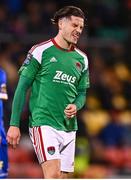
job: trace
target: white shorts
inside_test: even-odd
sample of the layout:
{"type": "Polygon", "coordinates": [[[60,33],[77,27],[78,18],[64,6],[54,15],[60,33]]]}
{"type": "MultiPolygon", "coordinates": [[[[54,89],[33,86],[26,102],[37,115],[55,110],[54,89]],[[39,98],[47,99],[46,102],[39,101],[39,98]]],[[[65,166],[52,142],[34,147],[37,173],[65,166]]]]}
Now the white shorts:
{"type": "Polygon", "coordinates": [[[29,128],[30,137],[32,141],[39,163],[41,164],[47,160],[60,159],[61,163],[61,171],[68,172],[73,172],[74,170],[74,163],[75,147],[76,131],[67,132],[63,131],[57,130],[49,126],[38,126],[40,127],[35,127],[29,128]]]}

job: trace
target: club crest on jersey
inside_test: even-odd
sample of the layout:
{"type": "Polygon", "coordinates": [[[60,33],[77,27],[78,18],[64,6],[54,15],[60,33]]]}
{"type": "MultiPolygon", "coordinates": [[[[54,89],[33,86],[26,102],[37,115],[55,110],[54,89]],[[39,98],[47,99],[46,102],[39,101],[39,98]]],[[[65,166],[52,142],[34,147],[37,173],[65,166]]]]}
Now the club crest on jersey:
{"type": "Polygon", "coordinates": [[[78,62],[76,62],[76,66],[80,71],[81,67],[81,64],[78,62]]]}
{"type": "Polygon", "coordinates": [[[53,146],[51,146],[47,148],[48,153],[51,155],[53,155],[55,152],[55,147],[53,146]]]}
{"type": "Polygon", "coordinates": [[[33,55],[30,53],[28,53],[26,58],[23,64],[24,65],[28,65],[29,64],[31,59],[33,55]]]}

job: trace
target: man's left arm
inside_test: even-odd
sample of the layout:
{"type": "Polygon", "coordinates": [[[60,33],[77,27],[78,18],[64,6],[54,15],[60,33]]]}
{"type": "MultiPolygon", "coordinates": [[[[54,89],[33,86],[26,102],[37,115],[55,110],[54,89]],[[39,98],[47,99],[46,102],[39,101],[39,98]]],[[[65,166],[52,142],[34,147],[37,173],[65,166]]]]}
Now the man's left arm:
{"type": "Polygon", "coordinates": [[[67,118],[73,118],[76,114],[78,110],[79,110],[84,106],[86,98],[86,88],[84,89],[79,92],[78,93],[78,94],[74,103],[72,104],[68,104],[68,105],[64,111],[67,118]]]}
{"type": "Polygon", "coordinates": [[[72,118],[76,115],[77,111],[81,109],[84,105],[86,100],[86,96],[87,88],[89,88],[90,84],[89,79],[89,73],[88,69],[83,72],[82,73],[81,78],[78,85],[78,93],[76,98],[73,104],[69,104],[64,111],[67,118],[72,118]]]}
{"type": "Polygon", "coordinates": [[[80,110],[84,105],[86,100],[86,96],[87,90],[90,86],[89,77],[89,70],[88,69],[83,72],[82,73],[81,79],[80,79],[78,87],[78,94],[74,102],[75,106],[76,104],[77,110],[80,110]]]}

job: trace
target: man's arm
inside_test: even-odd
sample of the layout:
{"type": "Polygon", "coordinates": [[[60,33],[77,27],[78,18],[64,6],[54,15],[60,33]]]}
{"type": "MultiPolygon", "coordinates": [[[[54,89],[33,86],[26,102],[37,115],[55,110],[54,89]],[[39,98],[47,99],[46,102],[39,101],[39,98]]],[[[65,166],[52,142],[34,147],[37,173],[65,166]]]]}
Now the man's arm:
{"type": "Polygon", "coordinates": [[[26,94],[32,83],[32,80],[22,75],[21,75],[16,89],[12,105],[12,111],[10,123],[10,126],[14,126],[19,127],[20,125],[20,117],[25,103],[26,95],[26,94]]]}
{"type": "Polygon", "coordinates": [[[7,141],[9,144],[13,146],[13,148],[16,148],[16,145],[19,144],[20,136],[21,136],[19,127],[20,125],[20,119],[21,113],[23,109],[25,101],[27,91],[31,85],[32,81],[32,80],[28,78],[21,75],[18,83],[17,88],[15,92],[15,93],[12,106],[12,112],[11,116],[10,127],[7,133],[7,141]]]}
{"type": "Polygon", "coordinates": [[[64,111],[67,118],[73,118],[76,114],[78,110],[79,110],[84,106],[86,98],[86,89],[84,89],[79,92],[78,93],[78,94],[73,104],[69,104],[66,108],[65,111],[64,111]]]}
{"type": "Polygon", "coordinates": [[[14,97],[12,107],[12,111],[10,125],[13,126],[19,127],[20,119],[21,112],[22,112],[25,101],[27,91],[31,86],[39,69],[40,65],[36,59],[32,58],[33,59],[26,59],[19,71],[20,76],[19,80],[14,97]]]}
{"type": "Polygon", "coordinates": [[[25,61],[29,63],[24,63],[20,69],[19,74],[20,72],[20,76],[16,91],[14,97],[12,107],[12,112],[11,116],[10,127],[7,133],[7,142],[11,144],[14,147],[12,148],[16,148],[16,145],[19,143],[20,137],[21,136],[19,127],[20,125],[20,118],[24,105],[27,91],[32,84],[39,69],[40,65],[36,59],[32,58],[31,60],[26,59],[28,60],[25,61]]]}
{"type": "Polygon", "coordinates": [[[90,84],[89,79],[89,72],[87,68],[86,70],[83,71],[85,72],[82,72],[81,78],[78,85],[77,90],[78,88],[78,93],[76,98],[73,104],[69,104],[65,109],[64,112],[67,118],[69,118],[69,119],[74,117],[76,115],[77,111],[81,109],[84,106],[86,98],[86,92],[88,87],[89,89],[90,84]]]}
{"type": "Polygon", "coordinates": [[[90,86],[89,74],[89,70],[88,68],[86,69],[82,72],[81,78],[79,82],[78,86],[77,90],[78,88],[78,94],[74,102],[75,106],[76,104],[77,110],[79,110],[84,106],[86,99],[87,90],[90,86]]]}
{"type": "Polygon", "coordinates": [[[85,88],[86,89],[81,89],[81,91],[79,91],[75,101],[74,102],[75,106],[76,104],[77,110],[77,111],[81,109],[84,105],[86,100],[86,93],[87,89],[85,88]]]}

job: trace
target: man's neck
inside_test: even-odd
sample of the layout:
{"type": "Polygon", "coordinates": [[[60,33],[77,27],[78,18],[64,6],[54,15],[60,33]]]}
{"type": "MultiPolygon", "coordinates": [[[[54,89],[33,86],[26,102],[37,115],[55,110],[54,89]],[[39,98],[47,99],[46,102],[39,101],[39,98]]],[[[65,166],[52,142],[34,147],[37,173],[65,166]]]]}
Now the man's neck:
{"type": "Polygon", "coordinates": [[[63,37],[58,34],[54,39],[55,41],[61,48],[69,50],[70,50],[72,46],[71,42],[70,44],[65,40],[62,38],[63,37]]]}

